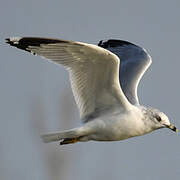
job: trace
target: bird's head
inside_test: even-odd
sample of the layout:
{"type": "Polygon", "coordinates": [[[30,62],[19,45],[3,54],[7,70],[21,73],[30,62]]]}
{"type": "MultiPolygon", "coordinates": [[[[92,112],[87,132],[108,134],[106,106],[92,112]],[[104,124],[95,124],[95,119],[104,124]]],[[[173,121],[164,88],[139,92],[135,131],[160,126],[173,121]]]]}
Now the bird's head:
{"type": "Polygon", "coordinates": [[[168,118],[164,113],[157,110],[153,110],[153,114],[152,112],[154,124],[156,129],[163,128],[168,128],[175,132],[178,132],[178,129],[172,124],[170,122],[168,118]]]}

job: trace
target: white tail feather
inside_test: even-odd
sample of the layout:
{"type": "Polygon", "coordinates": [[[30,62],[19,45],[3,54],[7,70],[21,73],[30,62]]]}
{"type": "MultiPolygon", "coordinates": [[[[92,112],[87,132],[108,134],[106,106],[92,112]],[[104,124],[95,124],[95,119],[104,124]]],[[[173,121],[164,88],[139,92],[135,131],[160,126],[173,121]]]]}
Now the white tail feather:
{"type": "Polygon", "coordinates": [[[62,140],[66,138],[75,138],[81,136],[85,135],[84,134],[82,130],[81,132],[81,128],[76,128],[74,129],[73,129],[65,131],[58,132],[45,134],[43,135],[41,135],[41,137],[44,143],[55,142],[53,141],[58,141],[62,140]]]}
{"type": "Polygon", "coordinates": [[[63,138],[61,138],[61,133],[51,133],[47,134],[41,135],[41,137],[44,143],[47,143],[55,141],[59,141],[63,138]]]}

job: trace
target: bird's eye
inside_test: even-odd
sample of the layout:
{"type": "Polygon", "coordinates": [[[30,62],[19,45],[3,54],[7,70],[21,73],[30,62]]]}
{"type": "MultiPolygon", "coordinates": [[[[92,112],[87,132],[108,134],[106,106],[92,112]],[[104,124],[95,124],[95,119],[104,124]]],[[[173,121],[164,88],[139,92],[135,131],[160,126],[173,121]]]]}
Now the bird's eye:
{"type": "Polygon", "coordinates": [[[156,116],[157,121],[160,122],[161,121],[161,117],[160,116],[156,116]]]}

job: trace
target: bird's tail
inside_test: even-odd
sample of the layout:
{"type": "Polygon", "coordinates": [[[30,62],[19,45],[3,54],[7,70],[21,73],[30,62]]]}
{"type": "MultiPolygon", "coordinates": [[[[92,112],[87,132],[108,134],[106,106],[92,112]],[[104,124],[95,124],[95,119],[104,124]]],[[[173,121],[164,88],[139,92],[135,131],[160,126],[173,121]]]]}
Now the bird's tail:
{"type": "Polygon", "coordinates": [[[59,140],[63,139],[64,135],[64,132],[59,132],[55,133],[50,133],[41,135],[41,137],[44,143],[47,143],[57,141],[61,141],[59,140]]]}
{"type": "Polygon", "coordinates": [[[83,129],[80,127],[81,128],[77,128],[69,130],[63,131],[52,133],[45,134],[41,135],[41,137],[44,143],[54,142],[57,141],[61,141],[60,143],[61,145],[66,144],[74,143],[78,142],[79,138],[84,136],[85,135],[86,135],[83,129]]]}

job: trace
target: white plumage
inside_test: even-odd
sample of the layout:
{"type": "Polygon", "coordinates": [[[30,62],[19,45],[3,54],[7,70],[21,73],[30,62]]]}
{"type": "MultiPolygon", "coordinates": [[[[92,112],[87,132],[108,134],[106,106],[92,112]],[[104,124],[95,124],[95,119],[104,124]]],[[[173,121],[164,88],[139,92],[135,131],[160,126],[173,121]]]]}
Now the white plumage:
{"type": "Polygon", "coordinates": [[[42,136],[44,142],[58,141],[63,140],[60,144],[67,144],[79,141],[97,140],[98,141],[110,141],[126,139],[130,137],[141,135],[163,127],[168,127],[176,132],[178,130],[169,121],[166,115],[154,109],[140,106],[137,94],[137,88],[141,78],[151,63],[151,58],[145,49],[126,41],[116,40],[109,40],[105,42],[100,41],[98,45],[56,39],[38,38],[30,37],[18,38],[15,37],[7,39],[7,43],[18,48],[28,51],[35,55],[39,55],[65,67],[69,71],[72,90],[79,110],[81,119],[86,123],[81,127],[61,132],[47,134],[42,136]]]}

